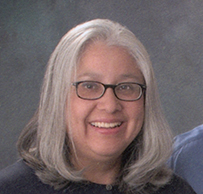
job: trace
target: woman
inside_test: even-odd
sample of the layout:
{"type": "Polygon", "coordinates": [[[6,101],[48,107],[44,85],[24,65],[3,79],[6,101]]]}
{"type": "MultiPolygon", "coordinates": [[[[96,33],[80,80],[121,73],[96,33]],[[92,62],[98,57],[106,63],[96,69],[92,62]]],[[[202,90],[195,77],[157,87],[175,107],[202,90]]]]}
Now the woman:
{"type": "Polygon", "coordinates": [[[16,188],[20,188],[17,193],[122,193],[194,193],[190,187],[178,177],[174,176],[165,164],[171,152],[171,136],[169,128],[160,110],[157,90],[151,64],[147,53],[144,47],[129,30],[119,24],[108,20],[96,19],[77,26],[68,32],[61,40],[50,58],[45,75],[42,89],[40,102],[38,110],[19,138],[18,145],[19,152],[23,160],[10,167],[1,174],[0,182],[2,183],[0,189],[8,193],[17,192],[16,188]],[[5,173],[7,177],[16,177],[11,180],[1,176],[5,173]]]}

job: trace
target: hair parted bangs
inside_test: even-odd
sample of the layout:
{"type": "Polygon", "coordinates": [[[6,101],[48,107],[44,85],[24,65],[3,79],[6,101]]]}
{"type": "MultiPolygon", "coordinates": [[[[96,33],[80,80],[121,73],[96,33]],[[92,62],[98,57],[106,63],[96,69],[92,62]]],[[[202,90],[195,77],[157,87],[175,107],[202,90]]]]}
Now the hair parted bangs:
{"type": "Polygon", "coordinates": [[[98,41],[103,41],[110,46],[119,46],[125,48],[134,58],[143,75],[147,89],[145,95],[145,116],[143,126],[141,132],[138,136],[125,151],[129,155],[123,154],[125,157],[119,185],[120,184],[128,188],[143,190],[150,183],[155,189],[165,184],[169,181],[171,172],[164,166],[171,152],[171,134],[167,123],[161,111],[156,82],[150,60],[147,52],[144,47],[131,31],[117,23],[104,19],[97,19],[81,24],[72,29],[66,34],[62,38],[49,59],[41,91],[40,101],[38,110],[29,123],[22,132],[18,141],[18,149],[20,154],[35,171],[38,176],[43,182],[55,187],[56,189],[62,188],[70,181],[83,181],[82,172],[75,171],[70,161],[71,154],[70,150],[71,138],[67,134],[67,127],[71,132],[71,125],[66,126],[66,108],[70,109],[70,103],[69,99],[70,95],[71,84],[76,74],[76,68],[80,58],[88,45],[98,41]]]}

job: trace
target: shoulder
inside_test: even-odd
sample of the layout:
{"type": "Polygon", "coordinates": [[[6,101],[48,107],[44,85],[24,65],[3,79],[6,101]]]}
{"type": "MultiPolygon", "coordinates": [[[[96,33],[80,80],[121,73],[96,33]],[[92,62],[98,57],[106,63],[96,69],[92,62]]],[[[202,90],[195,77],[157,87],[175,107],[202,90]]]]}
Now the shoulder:
{"type": "Polygon", "coordinates": [[[14,179],[16,175],[17,177],[18,175],[18,177],[22,175],[28,174],[32,174],[33,172],[33,170],[29,167],[27,166],[23,160],[20,160],[11,165],[5,168],[0,171],[0,179],[1,181],[5,179],[10,178],[11,175],[14,179]]]}
{"type": "Polygon", "coordinates": [[[191,186],[184,180],[178,176],[174,174],[170,182],[153,194],[173,194],[171,193],[176,194],[195,194],[195,193],[191,186]]]}
{"type": "Polygon", "coordinates": [[[0,171],[0,189],[2,194],[14,194],[19,193],[24,194],[33,193],[31,194],[44,193],[55,193],[55,192],[51,187],[47,185],[42,183],[35,174],[34,170],[29,167],[23,160],[20,160],[12,165],[0,171]]]}
{"type": "Polygon", "coordinates": [[[26,181],[24,180],[29,181],[27,180],[34,177],[34,173],[33,170],[26,165],[23,160],[21,160],[11,165],[0,171],[0,186],[6,185],[10,183],[20,183],[22,180],[23,182],[26,181]],[[24,178],[25,176],[25,179],[24,178]]]}
{"type": "Polygon", "coordinates": [[[194,129],[182,134],[176,136],[174,140],[175,140],[175,144],[174,147],[175,145],[174,151],[176,151],[184,147],[189,146],[187,147],[193,146],[200,145],[202,144],[203,136],[203,125],[201,125],[195,128],[194,129]]]}
{"type": "Polygon", "coordinates": [[[177,174],[186,180],[194,189],[197,193],[201,193],[203,188],[202,182],[203,176],[201,172],[202,172],[203,168],[203,162],[202,164],[203,158],[203,125],[201,125],[186,133],[177,136],[175,139],[174,151],[169,161],[170,166],[175,172],[177,174]]]}
{"type": "Polygon", "coordinates": [[[172,165],[175,165],[180,161],[184,160],[184,164],[192,162],[194,164],[195,160],[197,163],[203,159],[203,125],[200,125],[192,130],[185,133],[179,135],[175,137],[174,142],[174,150],[171,159],[171,166],[174,170],[175,167],[172,165]]]}
{"type": "Polygon", "coordinates": [[[182,163],[183,160],[185,166],[191,166],[188,164],[199,164],[199,162],[203,160],[203,125],[201,125],[197,127],[190,131],[179,135],[175,137],[174,148],[174,150],[171,159],[171,166],[174,170],[175,168],[175,167],[178,163],[182,163]]]}

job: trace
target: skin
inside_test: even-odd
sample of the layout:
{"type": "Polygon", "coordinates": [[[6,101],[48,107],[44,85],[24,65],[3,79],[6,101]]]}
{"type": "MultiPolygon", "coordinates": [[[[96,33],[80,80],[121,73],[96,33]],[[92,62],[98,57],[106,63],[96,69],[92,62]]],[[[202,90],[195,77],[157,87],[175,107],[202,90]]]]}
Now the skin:
{"type": "MultiPolygon", "coordinates": [[[[144,97],[142,96],[139,100],[130,102],[122,101],[116,98],[111,88],[107,89],[103,97],[96,100],[84,100],[77,97],[74,85],[71,92],[71,119],[70,117],[72,131],[66,130],[72,137],[74,143],[76,154],[74,154],[72,161],[77,169],[87,168],[84,174],[85,178],[93,182],[103,184],[111,184],[114,182],[120,167],[121,156],[123,152],[138,134],[142,128],[144,117],[144,97]],[[116,123],[120,125],[109,129],[109,123],[116,123]]],[[[102,42],[97,42],[88,46],[82,56],[77,69],[76,81],[88,80],[101,82],[105,84],[117,84],[123,82],[136,82],[144,85],[144,80],[141,72],[137,66],[135,60],[131,57],[127,51],[120,47],[106,45],[102,42]]]]}

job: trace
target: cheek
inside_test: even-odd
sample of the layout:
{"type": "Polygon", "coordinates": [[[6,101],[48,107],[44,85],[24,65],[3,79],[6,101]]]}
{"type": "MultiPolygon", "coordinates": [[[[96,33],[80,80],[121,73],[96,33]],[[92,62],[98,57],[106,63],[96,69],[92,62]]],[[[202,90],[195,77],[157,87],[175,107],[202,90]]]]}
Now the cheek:
{"type": "Polygon", "coordinates": [[[86,119],[90,113],[93,108],[94,105],[93,104],[91,101],[86,101],[77,97],[75,94],[73,94],[70,99],[70,111],[69,109],[70,114],[68,118],[71,123],[71,127],[77,129],[78,125],[84,124],[86,120],[86,119]]]}
{"type": "Polygon", "coordinates": [[[134,104],[128,104],[128,107],[126,107],[126,110],[129,110],[129,114],[133,117],[135,116],[136,117],[140,117],[138,116],[143,117],[144,115],[144,100],[142,98],[139,100],[134,102],[134,104]]]}
{"type": "Polygon", "coordinates": [[[141,98],[140,101],[135,102],[134,106],[132,106],[132,105],[127,108],[129,117],[131,122],[130,123],[138,130],[140,130],[142,127],[144,120],[144,113],[145,115],[144,106],[144,102],[141,98]]]}

